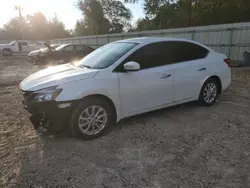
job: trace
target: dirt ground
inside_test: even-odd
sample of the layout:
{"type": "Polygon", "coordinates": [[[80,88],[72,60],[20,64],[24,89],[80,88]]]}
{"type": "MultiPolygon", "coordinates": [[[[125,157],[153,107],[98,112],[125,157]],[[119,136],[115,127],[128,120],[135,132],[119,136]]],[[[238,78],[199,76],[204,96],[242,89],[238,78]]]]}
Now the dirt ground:
{"type": "Polygon", "coordinates": [[[213,107],[202,107],[194,103],[185,104],[157,111],[126,119],[114,126],[102,137],[91,141],[82,141],[71,137],[69,133],[51,136],[41,136],[34,129],[28,118],[28,114],[21,105],[22,94],[18,87],[19,83],[24,77],[42,68],[33,65],[24,60],[0,60],[0,187],[35,188],[59,187],[100,188],[138,187],[149,188],[153,187],[158,188],[215,188],[219,187],[228,188],[250,188],[250,182],[250,69],[244,68],[233,68],[233,82],[231,87],[222,95],[213,107]]]}

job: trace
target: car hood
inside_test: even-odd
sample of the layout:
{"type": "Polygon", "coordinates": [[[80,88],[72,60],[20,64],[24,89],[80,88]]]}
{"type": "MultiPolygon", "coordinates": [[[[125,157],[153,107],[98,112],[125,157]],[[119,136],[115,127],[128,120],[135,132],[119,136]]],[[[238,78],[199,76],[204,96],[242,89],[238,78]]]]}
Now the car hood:
{"type": "Polygon", "coordinates": [[[85,79],[92,78],[98,73],[98,69],[92,69],[76,67],[70,64],[63,64],[65,65],[60,65],[48,68],[40,71],[31,75],[23,80],[20,84],[20,86],[21,90],[26,91],[35,91],[46,88],[66,83],[79,80],[85,79]]]}
{"type": "Polygon", "coordinates": [[[0,47],[10,47],[10,45],[8,44],[0,44],[0,47]]]}

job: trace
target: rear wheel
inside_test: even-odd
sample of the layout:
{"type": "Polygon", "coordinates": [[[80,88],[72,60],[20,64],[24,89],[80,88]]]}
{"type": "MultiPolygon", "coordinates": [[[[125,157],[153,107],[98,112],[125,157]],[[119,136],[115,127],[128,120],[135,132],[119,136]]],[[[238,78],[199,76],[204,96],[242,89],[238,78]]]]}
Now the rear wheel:
{"type": "Polygon", "coordinates": [[[11,50],[9,49],[4,49],[3,52],[3,56],[11,56],[12,54],[11,50]]]}
{"type": "Polygon", "coordinates": [[[114,123],[114,114],[113,109],[112,109],[110,104],[104,100],[102,100],[98,98],[88,98],[84,100],[83,100],[81,104],[76,108],[71,117],[70,124],[70,128],[72,133],[76,136],[80,137],[85,140],[96,138],[102,135],[108,127],[114,123]]]}
{"type": "Polygon", "coordinates": [[[215,103],[219,93],[219,84],[217,80],[212,78],[209,78],[204,84],[201,90],[199,98],[199,103],[206,106],[210,106],[214,104],[215,103]]]}

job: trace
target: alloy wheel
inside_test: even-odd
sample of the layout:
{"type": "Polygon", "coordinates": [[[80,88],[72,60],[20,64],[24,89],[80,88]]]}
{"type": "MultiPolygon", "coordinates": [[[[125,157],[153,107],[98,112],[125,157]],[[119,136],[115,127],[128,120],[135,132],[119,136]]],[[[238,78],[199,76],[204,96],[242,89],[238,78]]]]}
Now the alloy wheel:
{"type": "Polygon", "coordinates": [[[107,113],[104,108],[103,108],[100,106],[90,106],[86,108],[85,108],[80,115],[78,120],[78,124],[80,131],[87,135],[95,135],[101,132],[105,127],[107,123],[107,113]]]}
{"type": "Polygon", "coordinates": [[[203,94],[203,98],[205,102],[209,104],[210,103],[211,103],[216,99],[217,93],[217,87],[215,83],[208,83],[204,89],[203,94]]]}

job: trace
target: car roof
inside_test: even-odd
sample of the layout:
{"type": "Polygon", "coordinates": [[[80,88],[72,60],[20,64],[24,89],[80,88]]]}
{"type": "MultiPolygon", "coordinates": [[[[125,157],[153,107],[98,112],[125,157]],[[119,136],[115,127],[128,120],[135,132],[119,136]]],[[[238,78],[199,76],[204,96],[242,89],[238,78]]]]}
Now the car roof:
{"type": "Polygon", "coordinates": [[[208,47],[198,42],[191,40],[181,38],[167,37],[141,37],[139,38],[134,38],[122,40],[116,41],[117,42],[130,42],[142,44],[148,44],[157,42],[174,41],[178,41],[194,43],[204,47],[210,50],[208,47]]]}
{"type": "Polygon", "coordinates": [[[59,44],[62,45],[84,45],[86,44],[73,43],[67,43],[63,44],[59,44]]]}

